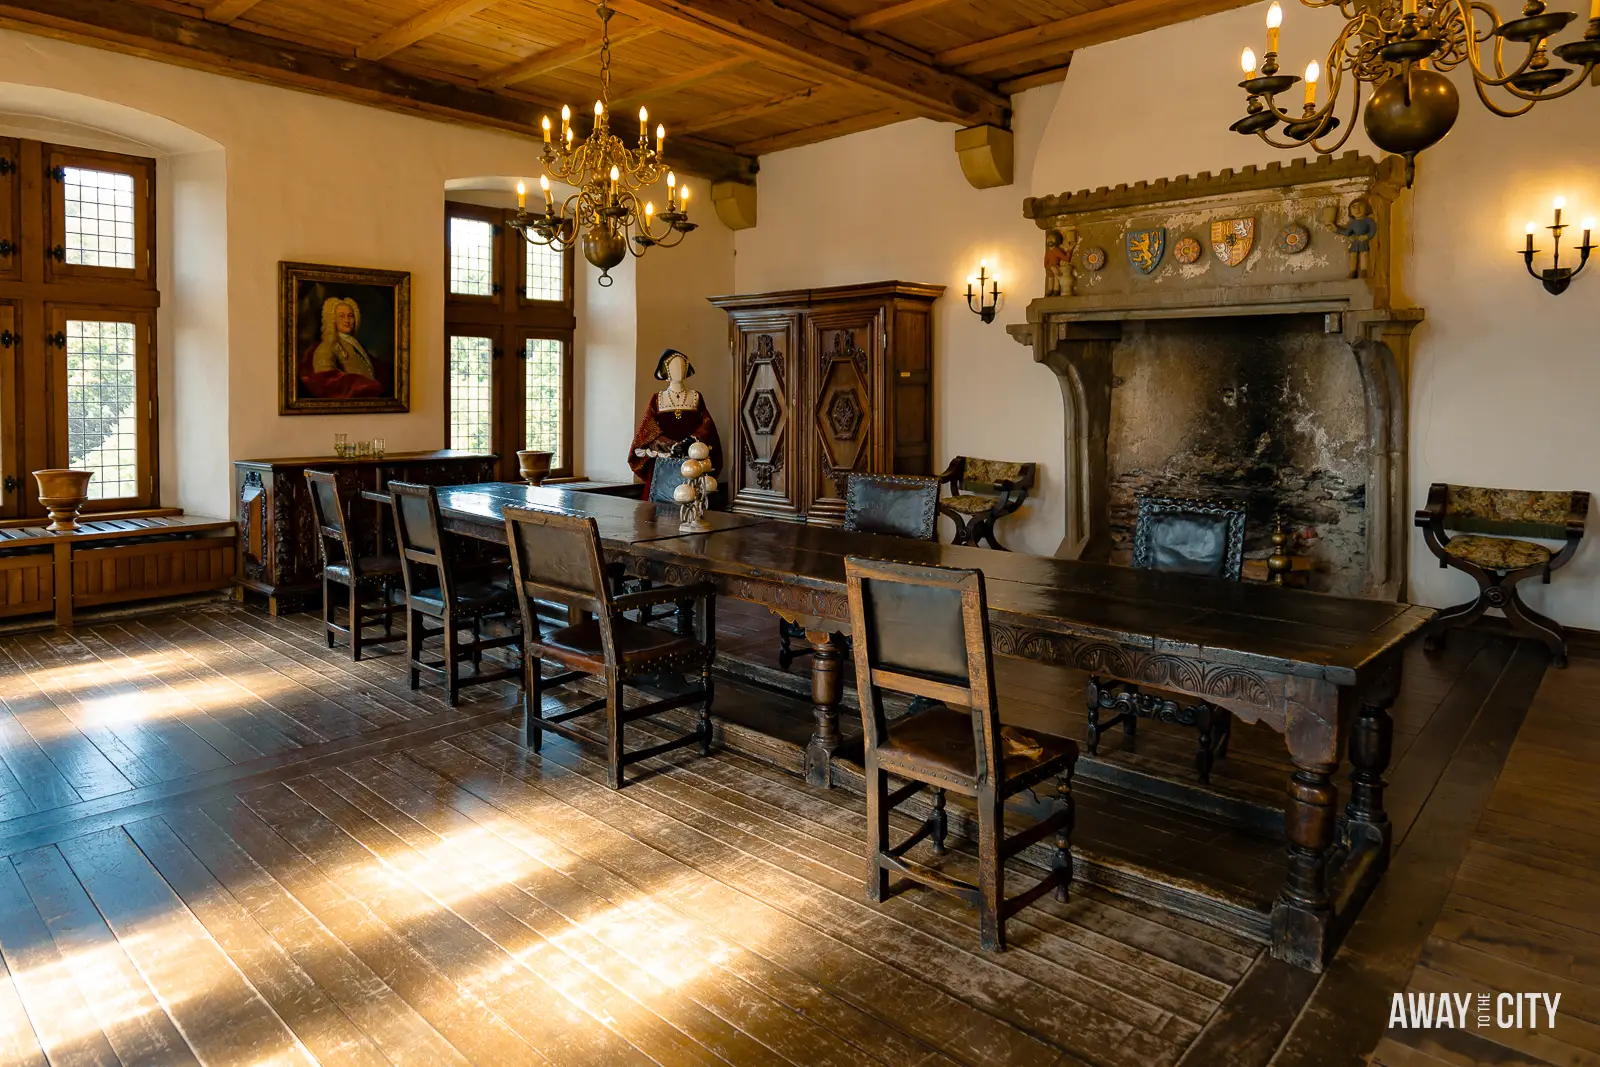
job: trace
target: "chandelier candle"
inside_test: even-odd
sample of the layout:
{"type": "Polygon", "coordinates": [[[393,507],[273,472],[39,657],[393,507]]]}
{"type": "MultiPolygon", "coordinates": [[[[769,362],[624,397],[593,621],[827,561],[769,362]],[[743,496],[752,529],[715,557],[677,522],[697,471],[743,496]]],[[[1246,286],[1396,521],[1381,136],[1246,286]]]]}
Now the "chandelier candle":
{"type": "Polygon", "coordinates": [[[529,243],[563,250],[580,244],[585,258],[601,271],[600,285],[611,285],[609,270],[631,255],[638,257],[653,246],[674,247],[697,226],[689,221],[685,196],[674,198],[675,177],[664,162],[665,127],[657,125],[654,150],[650,145],[649,110],[640,106],[638,140],[632,149],[612,132],[610,118],[611,50],[608,25],[613,13],[604,1],[596,9],[602,23],[600,55],[600,93],[593,106],[594,120],[588,136],[579,142],[572,127],[570,106],[561,107],[561,138],[553,144],[550,116],[542,117],[544,175],[539,180],[546,199],[542,213],[530,213],[525,206],[525,186],[519,186],[519,209],[509,224],[529,243]],[[659,213],[647,209],[642,192],[665,176],[668,184],[668,211],[659,213]],[[573,190],[558,206],[551,192],[551,180],[562,181],[573,190]]]}
{"type": "Polygon", "coordinates": [[[1548,10],[1546,0],[1524,0],[1519,17],[1502,20],[1488,0],[1362,0],[1300,0],[1306,8],[1335,8],[1346,21],[1321,62],[1306,69],[1305,114],[1294,117],[1276,99],[1301,79],[1277,73],[1283,10],[1276,0],[1267,11],[1267,49],[1257,73],[1249,50],[1241,57],[1247,112],[1229,128],[1287,150],[1309,145],[1319,154],[1334,155],[1345,145],[1359,119],[1376,147],[1404,158],[1408,186],[1414,181],[1416,156],[1446,136],[1458,117],[1461,96],[1449,75],[1458,67],[1469,71],[1475,94],[1494,115],[1517,118],[1539,103],[1585,89],[1600,62],[1600,0],[1593,0],[1584,36],[1552,47],[1552,40],[1577,18],[1576,12],[1548,10]],[[1318,108],[1316,80],[1327,78],[1326,102],[1318,108]],[[1527,46],[1520,58],[1508,55],[1507,44],[1527,46]],[[1335,111],[1347,100],[1349,116],[1341,122],[1335,111]],[[1363,106],[1363,84],[1373,87],[1363,106]],[[1551,55],[1568,65],[1551,63],[1551,55]]]}

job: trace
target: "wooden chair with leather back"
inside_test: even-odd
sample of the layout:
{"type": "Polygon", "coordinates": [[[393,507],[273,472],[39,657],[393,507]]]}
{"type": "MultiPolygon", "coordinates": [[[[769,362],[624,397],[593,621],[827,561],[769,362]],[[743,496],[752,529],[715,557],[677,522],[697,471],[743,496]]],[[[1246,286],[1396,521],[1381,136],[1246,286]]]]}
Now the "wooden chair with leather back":
{"type": "MultiPolygon", "coordinates": [[[[1139,498],[1133,552],[1134,568],[1201,575],[1229,581],[1241,580],[1246,513],[1243,503],[1228,501],[1203,501],[1145,496],[1139,498]]],[[[1148,691],[1125,681],[1106,681],[1091,675],[1087,688],[1088,718],[1086,746],[1091,755],[1097,754],[1101,734],[1120,724],[1127,738],[1134,737],[1140,716],[1198,729],[1196,767],[1198,780],[1207,784],[1215,758],[1226,755],[1233,719],[1227,711],[1203,700],[1188,704],[1171,693],[1148,691]],[[1100,721],[1104,710],[1116,713],[1108,721],[1100,721]]]]}
{"type": "Polygon", "coordinates": [[[1554,667],[1567,666],[1566,633],[1558,622],[1532,609],[1521,598],[1516,585],[1533,577],[1548,585],[1552,573],[1572,559],[1584,535],[1590,503],[1589,492],[1511,490],[1436,483],[1430,486],[1426,506],[1415,514],[1415,525],[1423,530],[1426,545],[1440,561],[1440,568],[1458,568],[1476,581],[1479,591],[1474,599],[1439,612],[1426,631],[1425,646],[1436,650],[1449,629],[1470,624],[1491,608],[1500,608],[1512,630],[1538,639],[1549,647],[1554,667]],[[1564,542],[1558,551],[1524,538],[1531,537],[1564,542]]]}
{"type": "Polygon", "coordinates": [[[323,625],[328,648],[334,647],[336,633],[349,636],[352,660],[360,660],[365,646],[386,644],[400,638],[393,631],[393,618],[406,610],[395,598],[401,582],[401,563],[397,556],[378,554],[362,556],[358,554],[345,500],[334,473],[306,469],[305,473],[322,565],[323,605],[323,625]],[[344,586],[348,626],[340,626],[336,621],[337,604],[332,585],[344,586]],[[384,637],[366,637],[364,629],[382,623],[384,637]]]}
{"type": "Polygon", "coordinates": [[[977,546],[983,540],[996,550],[1006,550],[996,539],[994,528],[998,520],[1017,511],[1025,501],[1036,479],[1037,463],[994,461],[975,457],[957,456],[938,478],[941,483],[951,485],[952,494],[939,501],[939,512],[951,520],[956,530],[952,544],[977,546]]]}
{"type": "Polygon", "coordinates": [[[625,767],[695,743],[703,756],[710,753],[714,688],[711,665],[715,657],[715,588],[708,583],[662,587],[614,596],[594,519],[507,507],[505,513],[514,584],[523,617],[525,689],[528,694],[525,728],[526,744],[540,751],[544,730],[607,748],[608,780],[612,788],[622,788],[625,767]],[[624,745],[626,724],[693,704],[700,707],[695,731],[630,753],[624,745]],[[625,618],[625,610],[692,600],[698,605],[695,636],[687,637],[625,618]],[[628,709],[624,701],[625,689],[642,675],[699,674],[699,684],[684,692],[628,709]],[[606,695],[549,717],[544,714],[543,693],[587,677],[600,678],[606,695]],[[538,600],[567,603],[586,615],[583,621],[547,630],[536,610],[538,600]],[[569,724],[569,720],[603,709],[607,716],[607,735],[601,738],[569,724]],[[543,677],[542,666],[547,658],[566,670],[551,677],[543,677]]]}
{"type": "Polygon", "coordinates": [[[515,596],[503,568],[462,566],[442,530],[435,486],[390,482],[387,486],[391,499],[407,600],[408,620],[408,660],[411,688],[417,689],[422,669],[445,676],[448,703],[456,705],[461,687],[522,678],[521,666],[485,671],[481,655],[490,650],[520,646],[521,637],[515,596]],[[423,659],[423,643],[431,637],[442,637],[442,656],[437,662],[423,659]],[[484,637],[484,621],[495,619],[510,629],[500,637],[484,637]],[[470,658],[475,666],[473,675],[462,677],[461,664],[470,658]],[[471,641],[462,641],[460,630],[471,627],[471,641]],[[428,619],[439,624],[437,630],[426,627],[428,619]]]}
{"type": "MultiPolygon", "coordinates": [[[[872,474],[850,474],[846,484],[844,530],[873,533],[931,541],[936,539],[940,479],[919,476],[872,474]]],[[[786,672],[795,658],[812,653],[810,647],[796,648],[791,644],[795,638],[804,639],[804,628],[779,620],[779,664],[786,672]]]]}
{"type": "Polygon", "coordinates": [[[890,876],[902,875],[978,907],[981,946],[988,950],[1004,949],[1006,919],[1049,891],[1065,901],[1072,876],[1071,838],[1074,816],[1071,782],[1079,750],[1073,740],[1001,726],[995,688],[984,579],[980,571],[888,563],[849,557],[844,561],[863,727],[867,801],[867,896],[880,902],[896,891],[890,876]],[[934,854],[946,854],[947,790],[972,797],[976,805],[978,882],[973,885],[908,857],[909,850],[931,836],[934,854]],[[1031,827],[1009,836],[1005,833],[1005,799],[1053,779],[1057,790],[1057,809],[1031,827]],[[1005,894],[1006,862],[1028,846],[1053,837],[1052,871],[1030,888],[1008,899],[1005,894]],[[890,812],[926,788],[932,792],[932,815],[898,845],[890,842],[890,812]],[[890,721],[884,713],[885,690],[921,697],[930,703],[921,711],[890,721]],[[906,782],[891,791],[889,777],[906,782]]]}

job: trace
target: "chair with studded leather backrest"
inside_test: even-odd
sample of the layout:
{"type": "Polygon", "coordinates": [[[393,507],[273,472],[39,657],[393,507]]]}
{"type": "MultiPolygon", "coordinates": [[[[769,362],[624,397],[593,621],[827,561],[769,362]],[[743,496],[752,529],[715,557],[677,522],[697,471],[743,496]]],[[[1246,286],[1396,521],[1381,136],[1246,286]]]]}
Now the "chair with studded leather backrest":
{"type": "MultiPolygon", "coordinates": [[[[850,474],[847,480],[845,495],[846,504],[843,528],[848,531],[873,533],[922,540],[935,540],[937,529],[939,482],[937,478],[904,475],[850,474]]],[[[811,654],[812,648],[795,648],[794,641],[805,637],[804,627],[779,620],[779,665],[786,672],[797,657],[811,654]]]]}
{"type": "Polygon", "coordinates": [[[387,485],[392,505],[408,611],[408,660],[411,688],[417,689],[422,669],[444,675],[449,704],[456,705],[461,687],[522,678],[521,667],[484,670],[483,652],[520,645],[521,637],[516,615],[516,599],[509,586],[509,576],[461,567],[442,529],[436,486],[391,482],[387,485]],[[442,656],[436,661],[424,659],[424,642],[435,637],[442,638],[442,656]],[[499,637],[485,637],[484,625],[491,620],[508,631],[499,637]],[[463,677],[460,666],[467,658],[473,661],[474,673],[463,677]],[[471,640],[462,640],[460,630],[471,627],[471,640]],[[438,629],[428,629],[427,621],[438,623],[438,629]]]}
{"type": "Polygon", "coordinates": [[[405,609],[395,598],[400,582],[400,562],[396,556],[379,554],[361,555],[355,547],[360,535],[352,529],[346,503],[334,473],[309,470],[305,473],[322,565],[323,603],[323,626],[328,647],[333,648],[336,633],[349,636],[352,660],[360,660],[365,646],[386,644],[397,639],[392,627],[393,617],[405,609]],[[344,586],[348,625],[338,625],[333,585],[344,586]],[[365,629],[382,623],[384,637],[366,637],[365,629]]]}
{"type": "Polygon", "coordinates": [[[938,479],[941,484],[950,484],[952,493],[939,501],[939,513],[950,519],[955,527],[954,544],[976,545],[985,540],[994,549],[1005,550],[995,537],[994,528],[998,520],[1017,511],[1025,501],[1036,479],[1037,464],[1030,462],[993,461],[976,457],[956,456],[938,479]]]}
{"type": "MultiPolygon", "coordinates": [[[[1135,568],[1199,575],[1232,582],[1241,579],[1246,518],[1245,504],[1232,501],[1208,501],[1144,496],[1138,499],[1132,563],[1135,568]]],[[[1173,694],[1091,676],[1087,688],[1088,717],[1086,743],[1090,754],[1097,754],[1101,735],[1120,724],[1126,738],[1133,739],[1140,716],[1198,728],[1196,767],[1199,781],[1208,782],[1215,758],[1226,755],[1233,717],[1225,710],[1202,700],[1188,703],[1173,694]],[[1116,713],[1102,722],[1101,712],[1116,713]]]]}
{"type": "Polygon", "coordinates": [[[1002,726],[996,697],[983,575],[977,571],[890,563],[848,557],[844,565],[863,727],[867,801],[868,897],[880,902],[897,890],[890,877],[898,874],[977,906],[981,945],[991,951],[1005,948],[1005,919],[1050,890],[1065,901],[1072,874],[1070,843],[1073,815],[1070,783],[1078,753],[1073,740],[1002,726]],[[978,882],[964,881],[908,855],[915,846],[931,836],[934,856],[944,856],[948,826],[947,791],[971,797],[976,808],[978,882]],[[1058,786],[1057,810],[1034,826],[1009,837],[1005,833],[1005,799],[1052,779],[1058,786]],[[1008,900],[1004,890],[1006,861],[1031,844],[1053,837],[1054,853],[1051,875],[1008,900]],[[925,790],[931,791],[931,811],[920,827],[896,845],[890,842],[890,813],[925,790]],[[911,695],[924,701],[923,709],[890,721],[884,712],[885,691],[911,695]],[[890,791],[890,777],[908,783],[890,791]]]}
{"type": "Polygon", "coordinates": [[[1246,511],[1244,504],[1230,501],[1208,501],[1142,496],[1138,500],[1132,565],[1137,568],[1203,575],[1238,581],[1242,572],[1246,511]]]}
{"type": "Polygon", "coordinates": [[[648,591],[613,595],[594,519],[507,507],[505,513],[515,591],[524,620],[525,738],[532,750],[540,751],[544,730],[606,748],[609,785],[621,789],[626,766],[693,744],[709,755],[712,733],[711,710],[715,690],[710,668],[715,656],[715,590],[708,582],[687,586],[662,586],[648,591]],[[698,725],[691,733],[635,751],[625,750],[625,724],[691,705],[699,705],[698,725]],[[689,638],[624,617],[633,608],[695,600],[697,633],[689,638]],[[625,688],[642,676],[664,673],[698,674],[699,682],[685,691],[629,709],[624,702],[625,688]],[[601,679],[606,696],[545,715],[545,693],[588,677],[601,679]],[[582,622],[548,629],[536,611],[539,600],[572,603],[586,615],[582,622]],[[569,722],[604,708],[607,733],[601,738],[569,722]],[[543,661],[550,660],[565,670],[549,678],[543,675],[543,661]]]}
{"type": "Polygon", "coordinates": [[[1429,625],[1425,646],[1437,650],[1448,629],[1470,624],[1491,608],[1499,608],[1514,631],[1535,637],[1549,647],[1554,665],[1564,667],[1567,661],[1565,632],[1559,623],[1530,608],[1521,598],[1516,585],[1535,576],[1548,583],[1553,572],[1570,561],[1584,535],[1590,501],[1589,492],[1509,490],[1435,483],[1430,488],[1426,506],[1415,514],[1415,524],[1424,531],[1425,542],[1444,567],[1456,568],[1472,576],[1480,587],[1474,600],[1441,611],[1429,625]],[[1565,542],[1556,551],[1526,537],[1565,542]]]}

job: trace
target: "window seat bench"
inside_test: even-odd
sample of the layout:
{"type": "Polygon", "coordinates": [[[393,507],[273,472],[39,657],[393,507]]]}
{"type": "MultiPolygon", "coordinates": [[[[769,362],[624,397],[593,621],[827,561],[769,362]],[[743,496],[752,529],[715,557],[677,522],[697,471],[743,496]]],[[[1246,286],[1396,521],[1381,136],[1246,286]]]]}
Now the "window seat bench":
{"type": "Polygon", "coordinates": [[[72,626],[75,610],[231,588],[237,568],[236,525],[233,521],[180,515],[127,518],[81,520],[75,532],[53,532],[42,526],[0,528],[0,620],[53,613],[57,626],[72,626]]]}

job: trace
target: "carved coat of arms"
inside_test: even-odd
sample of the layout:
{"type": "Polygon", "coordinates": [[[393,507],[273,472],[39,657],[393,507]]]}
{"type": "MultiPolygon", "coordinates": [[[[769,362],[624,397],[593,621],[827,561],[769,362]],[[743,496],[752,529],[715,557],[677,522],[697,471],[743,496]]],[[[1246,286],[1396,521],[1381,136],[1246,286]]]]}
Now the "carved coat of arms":
{"type": "Polygon", "coordinates": [[[1127,257],[1130,263],[1143,274],[1150,275],[1160,263],[1165,249],[1166,230],[1163,226],[1149,229],[1128,231],[1125,238],[1125,245],[1127,257]]]}
{"type": "Polygon", "coordinates": [[[1211,241],[1213,252],[1221,262],[1230,267],[1239,265],[1246,259],[1252,249],[1255,230],[1255,219],[1251,217],[1216,220],[1211,221],[1211,241]]]}

